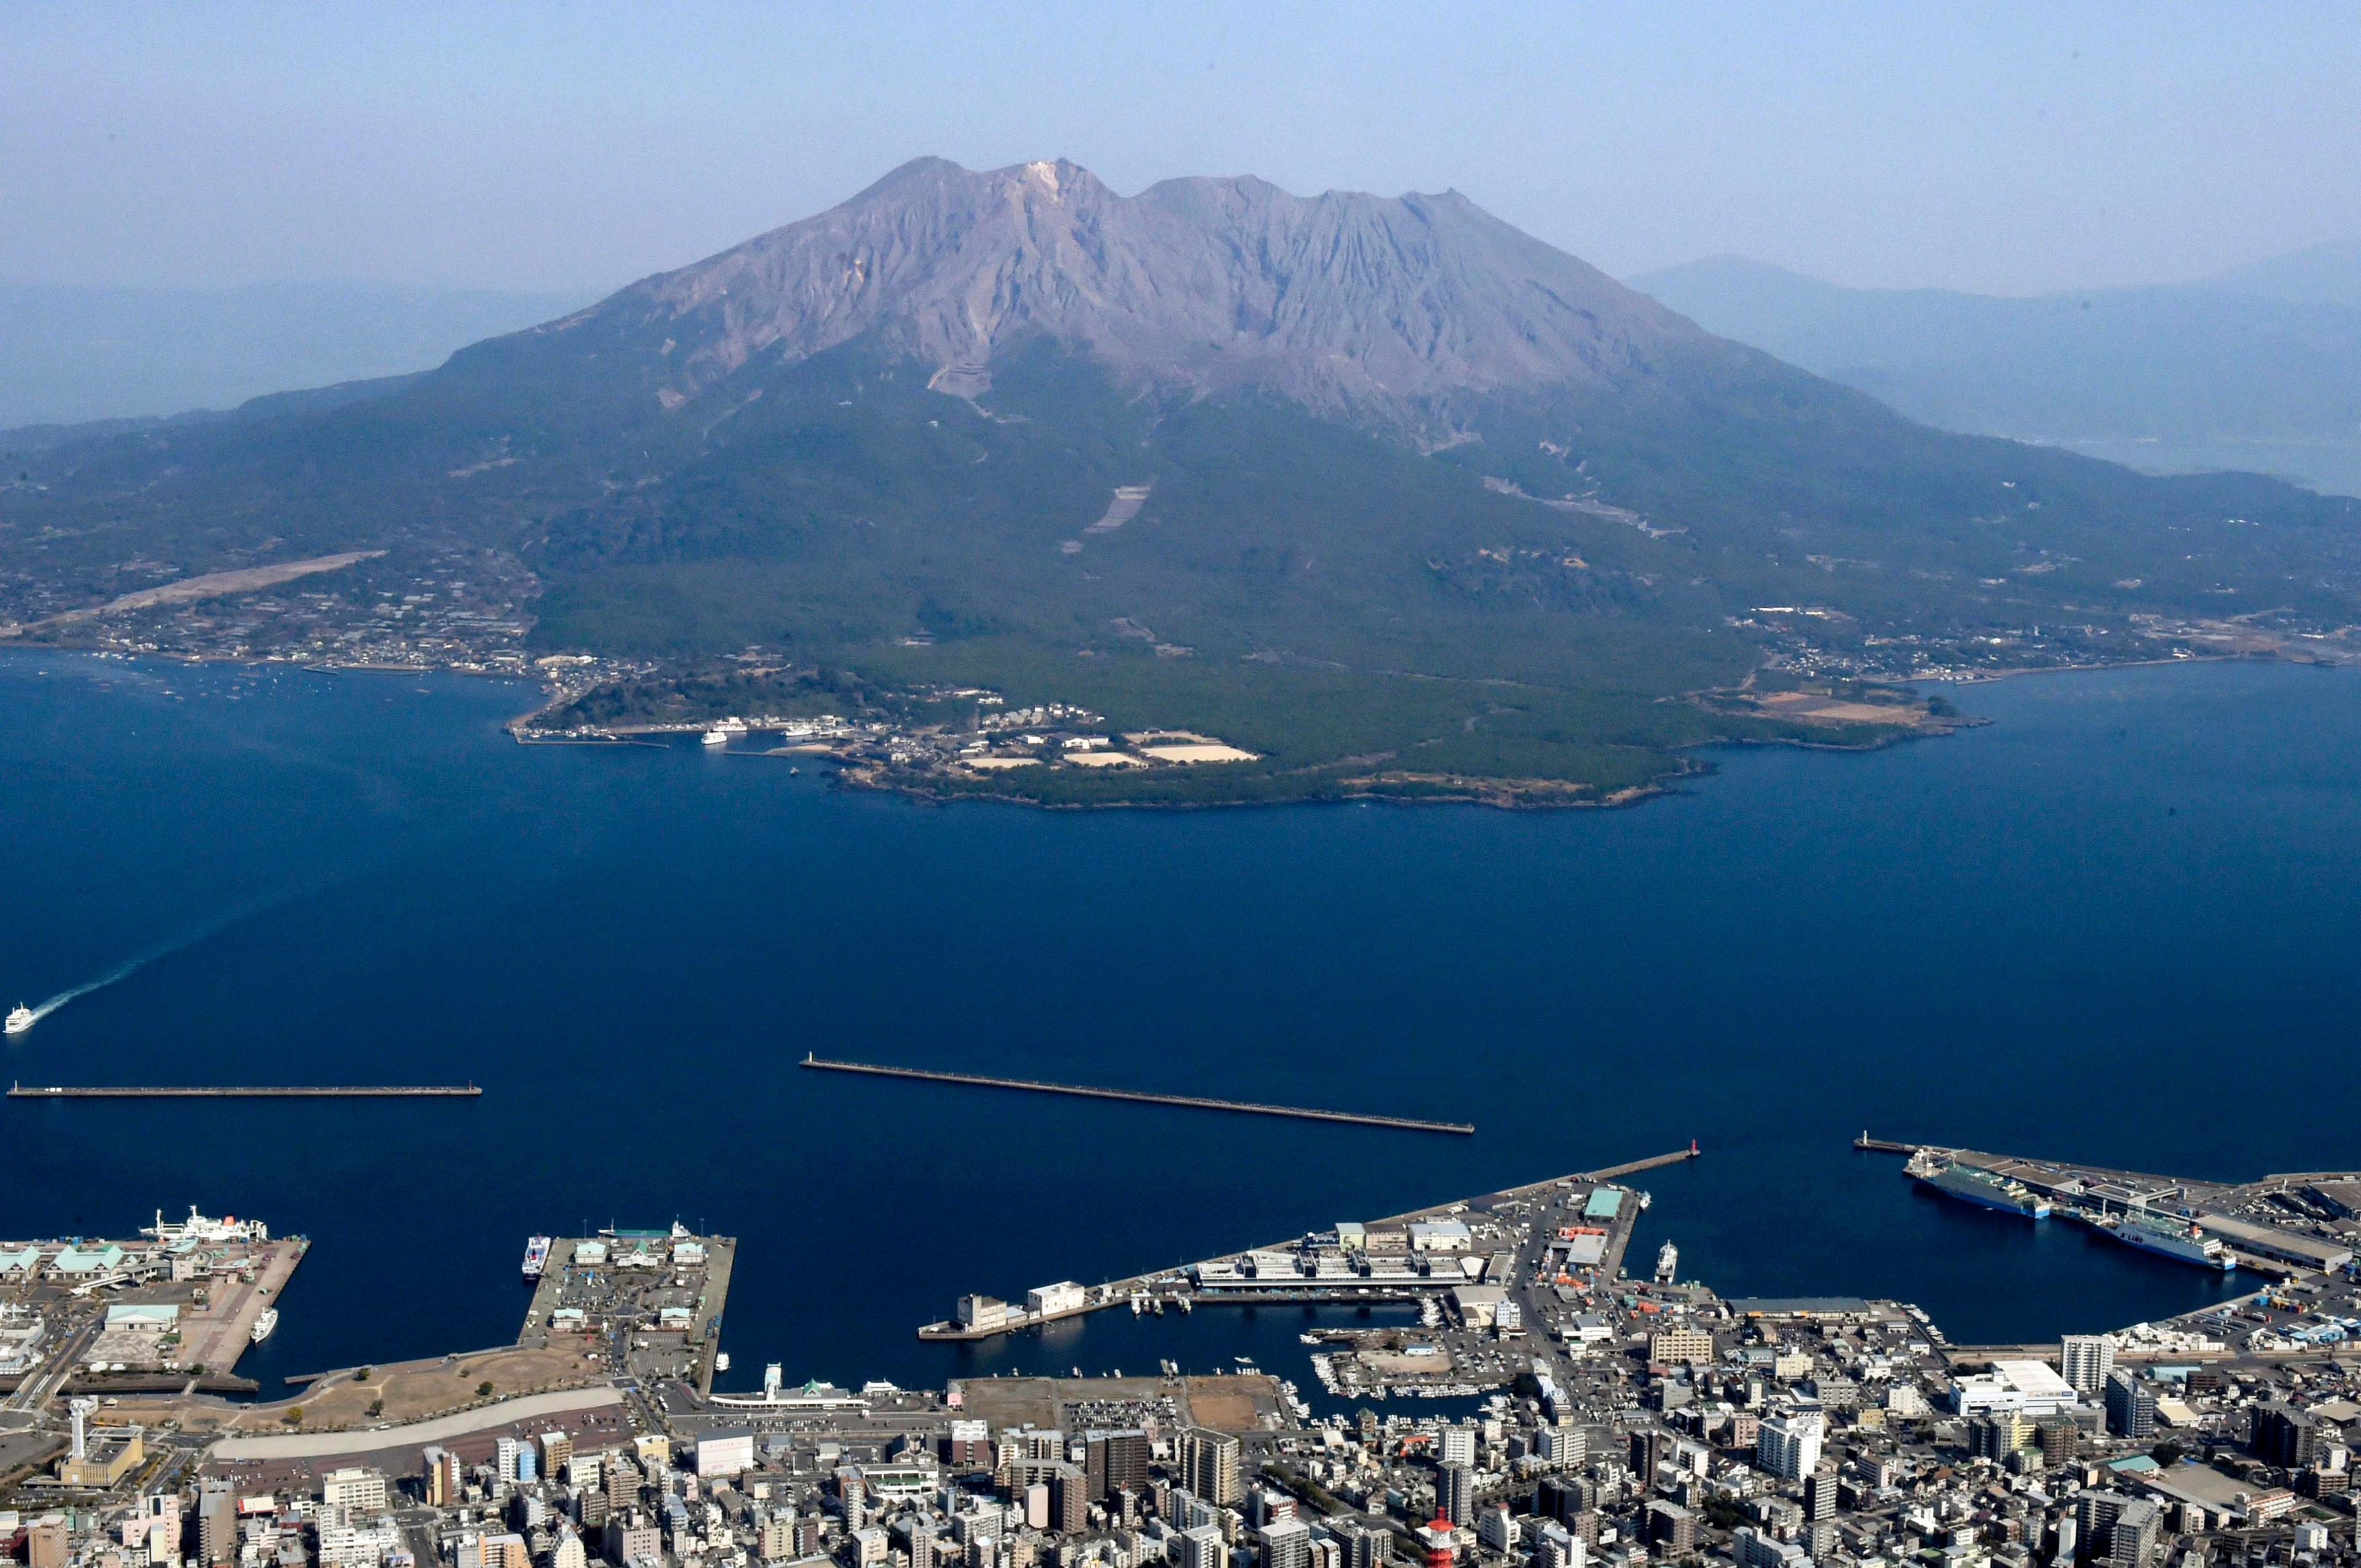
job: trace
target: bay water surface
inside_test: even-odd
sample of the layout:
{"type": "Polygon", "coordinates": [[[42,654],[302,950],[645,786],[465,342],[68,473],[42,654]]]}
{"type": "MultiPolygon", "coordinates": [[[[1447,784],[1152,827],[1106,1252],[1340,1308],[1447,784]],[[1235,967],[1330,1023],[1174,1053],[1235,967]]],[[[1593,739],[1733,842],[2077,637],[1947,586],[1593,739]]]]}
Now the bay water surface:
{"type": "Polygon", "coordinates": [[[1684,1272],[1730,1294],[1864,1294],[1916,1300],[1959,1343],[2018,1342],[2120,1325],[2215,1299],[2233,1284],[2053,1222],[2039,1226],[1930,1197],[1850,1141],[1858,1132],[2220,1177],[2361,1164],[2355,1041],[2361,982],[2361,673],[2241,663],[2023,678],[1956,694],[1987,727],[1872,753],[1731,750],[1681,795],[1616,812],[1355,806],[1181,813],[935,806],[833,787],[822,768],[681,747],[517,747],[499,728],[534,694],[473,679],[148,664],[23,651],[0,657],[0,1008],[123,972],[0,1047],[0,1074],[27,1083],[478,1082],[479,1101],[0,1103],[0,1237],[119,1234],[193,1203],[313,1237],[275,1335],[239,1368],[258,1378],[505,1343],[519,1326],[525,1235],[682,1222],[741,1238],[723,1338],[742,1387],[775,1359],[791,1376],[924,1384],[989,1370],[1224,1365],[1245,1354],[1305,1382],[1297,1310],[1101,1317],[969,1350],[914,1340],[961,1293],[1106,1277],[1701,1142],[1703,1158],[1638,1179],[1654,1195],[1632,1256],[1675,1240],[1684,1272]],[[798,1070],[804,1053],[1474,1122],[1468,1139],[856,1079],[798,1070]]]}

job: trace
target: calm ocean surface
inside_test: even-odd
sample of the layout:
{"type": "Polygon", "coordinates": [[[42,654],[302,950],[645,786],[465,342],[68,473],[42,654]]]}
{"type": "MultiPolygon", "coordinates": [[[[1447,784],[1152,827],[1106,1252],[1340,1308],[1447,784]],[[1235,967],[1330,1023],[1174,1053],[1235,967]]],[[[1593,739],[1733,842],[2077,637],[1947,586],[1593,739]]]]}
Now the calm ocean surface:
{"type": "Polygon", "coordinates": [[[724,1335],[741,1387],[779,1359],[791,1376],[928,1384],[967,1371],[1261,1362],[1309,1384],[1295,1310],[1098,1319],[972,1352],[914,1341],[961,1293],[1110,1276],[1703,1141],[1704,1159],[1656,1174],[1634,1258],[1675,1240],[1685,1272],[1731,1294],[1856,1293],[1916,1299],[1959,1342],[2039,1339],[2193,1307],[2224,1288],[2183,1265],[1920,1195],[1892,1159],[1850,1151],[1861,1131],[2221,1177],[2360,1163],[2361,674],[2233,664],[2024,679],[1959,694],[1991,727],[1873,754],[1732,751],[1686,795],[1624,812],[1537,815],[1434,806],[1058,815],[837,792],[813,769],[679,749],[517,748],[497,728],[530,694],[472,680],[142,665],[18,652],[0,657],[0,1006],[42,998],[157,954],[5,1046],[5,1076],[32,1082],[478,1081],[475,1102],[0,1104],[0,1237],[121,1233],[192,1202],[314,1237],[275,1337],[241,1365],[257,1377],[506,1343],[525,1305],[517,1266],[527,1233],[684,1221],[742,1238],[724,1335]],[[806,1074],[794,1064],[808,1050],[857,1058],[1473,1121],[1475,1138],[1409,1135],[806,1074]]]}

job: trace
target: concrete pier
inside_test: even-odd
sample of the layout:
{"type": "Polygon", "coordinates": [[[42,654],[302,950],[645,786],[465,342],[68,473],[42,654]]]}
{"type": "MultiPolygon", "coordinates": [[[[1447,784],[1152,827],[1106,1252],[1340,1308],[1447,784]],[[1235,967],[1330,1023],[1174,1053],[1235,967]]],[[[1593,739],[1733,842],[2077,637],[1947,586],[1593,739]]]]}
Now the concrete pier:
{"type": "Polygon", "coordinates": [[[30,1086],[12,1083],[7,1097],[28,1099],[258,1098],[480,1097],[484,1091],[471,1083],[456,1086],[30,1086]]]}

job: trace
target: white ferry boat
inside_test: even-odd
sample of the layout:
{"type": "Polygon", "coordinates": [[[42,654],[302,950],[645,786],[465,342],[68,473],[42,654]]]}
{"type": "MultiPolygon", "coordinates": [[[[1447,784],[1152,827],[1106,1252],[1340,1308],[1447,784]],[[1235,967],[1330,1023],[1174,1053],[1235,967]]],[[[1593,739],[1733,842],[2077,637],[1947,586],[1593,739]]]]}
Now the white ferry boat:
{"type": "Polygon", "coordinates": [[[9,1035],[20,1034],[29,1029],[36,1021],[36,1014],[29,1007],[20,1004],[7,1014],[4,1025],[0,1025],[0,1031],[9,1035]]]}
{"type": "Polygon", "coordinates": [[[1972,1204],[2036,1220],[2048,1218],[2053,1211],[2048,1203],[2022,1184],[1982,1168],[1960,1163],[1942,1151],[1921,1149],[1905,1165],[1905,1175],[1947,1195],[1972,1204]]]}
{"type": "Polygon", "coordinates": [[[729,732],[721,728],[717,727],[703,732],[702,744],[708,747],[725,747],[729,740],[729,732]]]}
{"type": "Polygon", "coordinates": [[[233,1215],[217,1219],[204,1216],[192,1204],[188,1220],[183,1223],[166,1223],[159,1209],[154,1225],[139,1228],[142,1234],[167,1247],[184,1242],[210,1245],[228,1244],[259,1244],[269,1241],[268,1224],[258,1221],[239,1221],[233,1215]]]}
{"type": "Polygon", "coordinates": [[[250,1330],[250,1343],[258,1344],[268,1339],[279,1325],[280,1312],[275,1309],[264,1309],[250,1330]]]}
{"type": "Polygon", "coordinates": [[[2235,1262],[2218,1239],[2203,1236],[2195,1223],[2174,1215],[2133,1209],[2109,1230],[2118,1241],[2203,1267],[2227,1272],[2235,1269],[2235,1262]]]}
{"type": "Polygon", "coordinates": [[[522,1277],[529,1281],[539,1279],[544,1272],[554,1243],[553,1238],[544,1235],[536,1235],[529,1238],[527,1249],[522,1261],[522,1277]]]}

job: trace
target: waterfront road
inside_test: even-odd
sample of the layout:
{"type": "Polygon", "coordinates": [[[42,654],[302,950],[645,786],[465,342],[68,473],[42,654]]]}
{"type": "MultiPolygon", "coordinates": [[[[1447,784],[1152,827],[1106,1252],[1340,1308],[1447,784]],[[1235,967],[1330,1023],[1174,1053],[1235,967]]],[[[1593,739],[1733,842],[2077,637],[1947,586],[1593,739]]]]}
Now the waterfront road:
{"type": "Polygon", "coordinates": [[[623,1397],[611,1387],[601,1387],[528,1396],[423,1421],[367,1431],[227,1437],[214,1445],[214,1458],[222,1461],[301,1460],[434,1443],[521,1420],[620,1404],[623,1397]]]}

